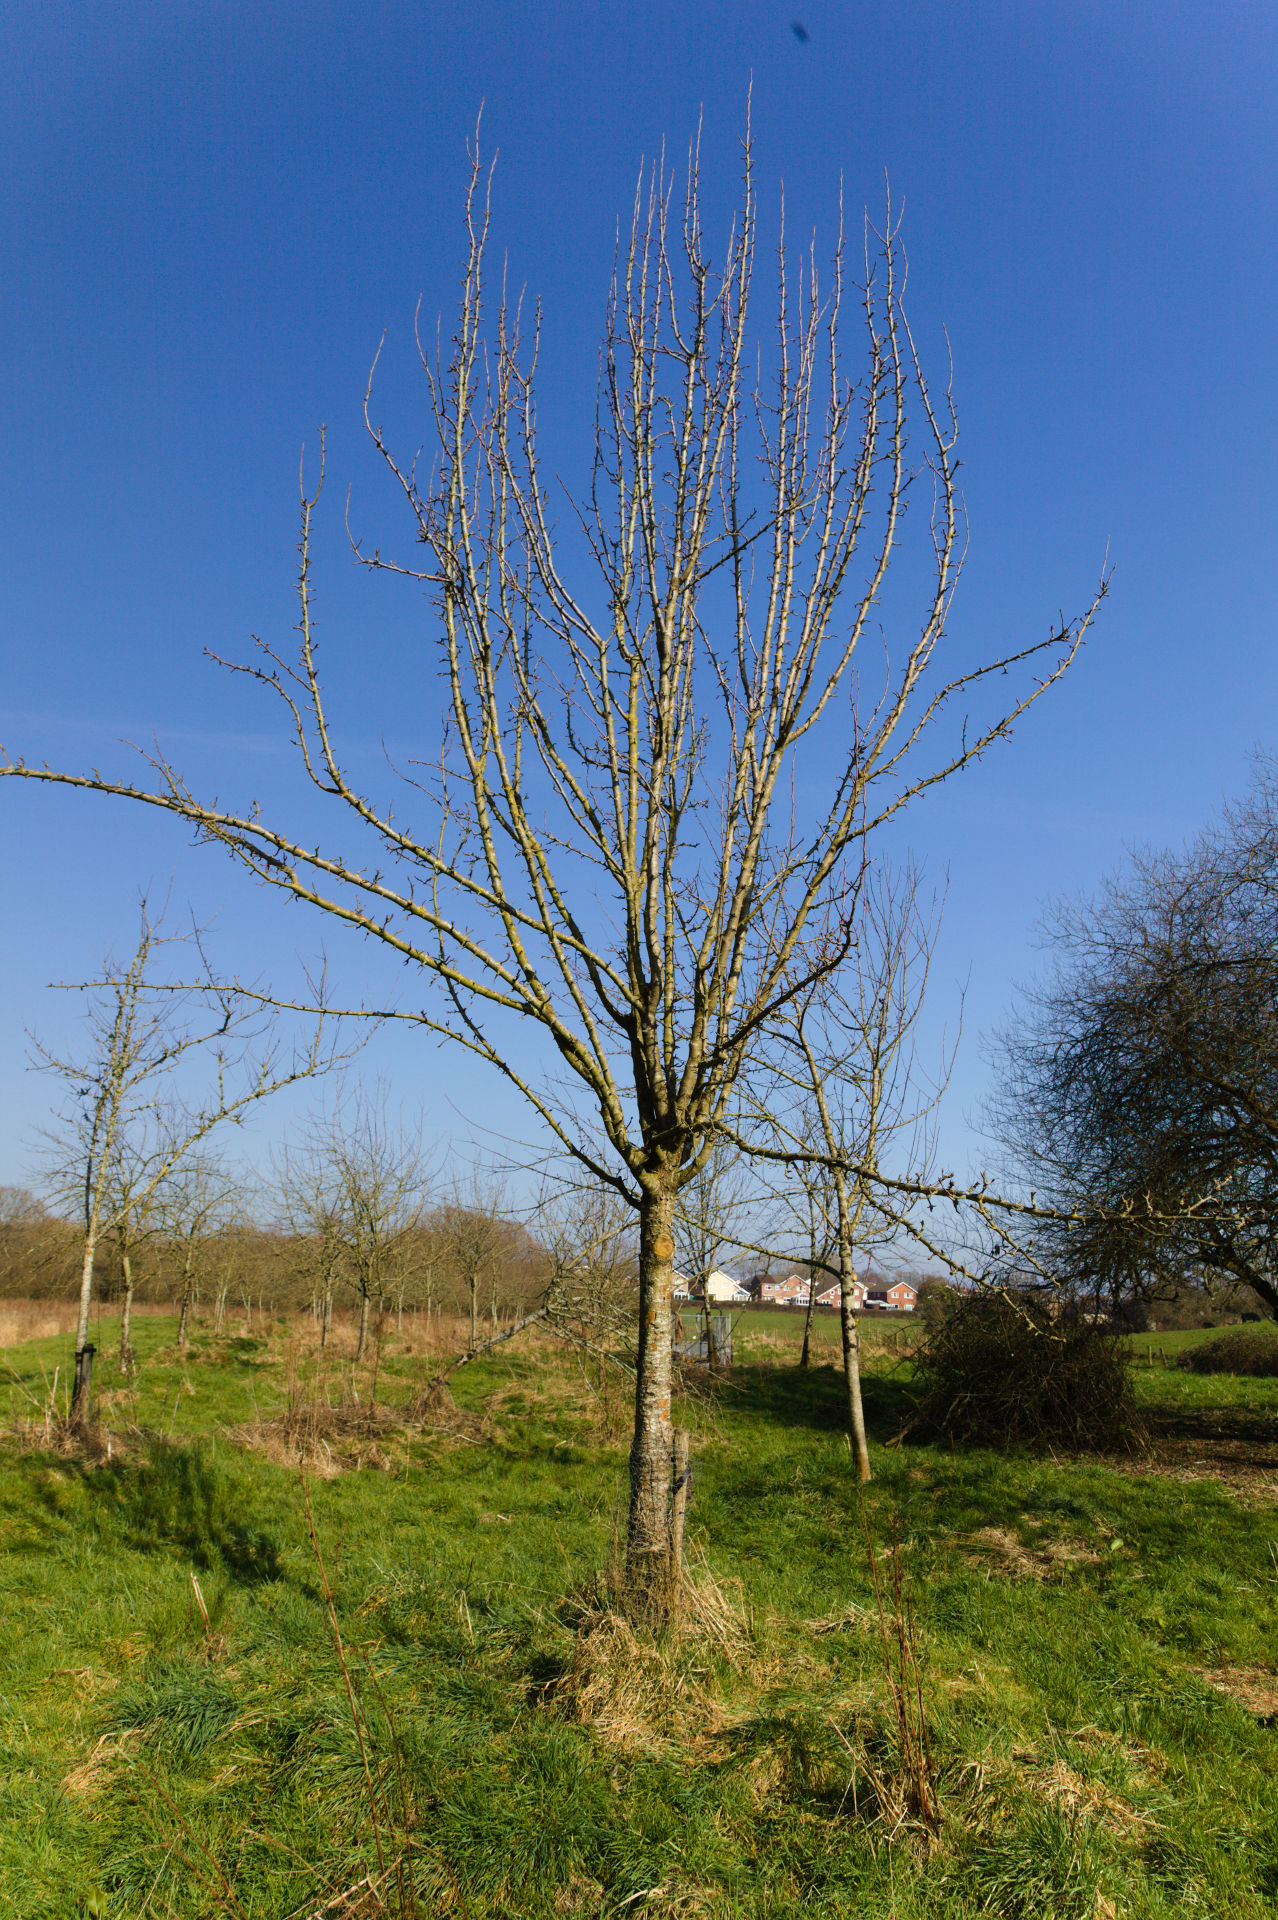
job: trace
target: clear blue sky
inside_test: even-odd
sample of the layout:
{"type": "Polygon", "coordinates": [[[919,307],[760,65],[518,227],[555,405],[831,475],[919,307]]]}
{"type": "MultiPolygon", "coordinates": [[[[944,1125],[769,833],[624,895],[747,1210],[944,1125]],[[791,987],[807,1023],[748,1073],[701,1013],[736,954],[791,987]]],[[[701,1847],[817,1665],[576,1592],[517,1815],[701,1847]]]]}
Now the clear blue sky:
{"type": "MultiPolygon", "coordinates": [[[[123,765],[117,739],[159,737],[205,791],[280,793],[286,772],[267,711],[207,663],[202,649],[242,655],[250,632],[288,637],[299,450],[329,423],[331,488],[321,530],[320,603],[338,691],[355,736],[412,745],[412,703],[396,700],[396,634],[349,565],[340,518],[348,483],[357,524],[375,529],[384,499],[358,418],[367,365],[386,329],[388,405],[402,389],[414,306],[448,313],[457,279],[466,142],[482,100],[485,142],[499,150],[497,221],[514,277],[542,297],[547,325],[541,407],[570,454],[587,421],[613,233],[643,154],[683,148],[703,111],[711,214],[731,192],[749,82],[765,226],[785,185],[790,231],[829,231],[840,174],[849,207],[880,206],[885,169],[905,213],[913,320],[934,369],[951,339],[973,545],[955,619],[992,650],[1043,634],[1054,615],[1086,604],[1108,548],[1114,593],[1084,658],[1002,749],[910,817],[908,840],[950,892],[932,1019],[943,1025],[968,982],[965,1036],[945,1124],[946,1160],[962,1169],[982,1152],[967,1128],[984,1080],[979,1041],[1034,963],[1033,927],[1048,896],[1093,885],[1133,841],[1179,841],[1245,782],[1248,750],[1274,740],[1278,405],[1278,13],[1260,4],[832,4],[832,0],[631,6],[166,5],[78,3],[11,9],[1,90],[4,233],[0,738],[10,750],[70,767],[123,765]],[[393,651],[389,669],[369,665],[379,632],[393,651]]],[[[221,861],[142,811],[7,782],[0,790],[5,905],[0,930],[0,1181],[24,1179],[47,1088],[25,1070],[26,1026],[57,1039],[74,1010],[45,983],[90,972],[106,943],[128,944],[139,886],[168,887],[217,923],[224,961],[286,985],[322,938],[318,925],[257,895],[221,861]]],[[[373,1050],[400,1098],[440,1130],[518,1125],[508,1102],[462,1063],[400,1036],[373,1050]]],[[[329,938],[338,977],[357,981],[366,957],[329,938]]]]}

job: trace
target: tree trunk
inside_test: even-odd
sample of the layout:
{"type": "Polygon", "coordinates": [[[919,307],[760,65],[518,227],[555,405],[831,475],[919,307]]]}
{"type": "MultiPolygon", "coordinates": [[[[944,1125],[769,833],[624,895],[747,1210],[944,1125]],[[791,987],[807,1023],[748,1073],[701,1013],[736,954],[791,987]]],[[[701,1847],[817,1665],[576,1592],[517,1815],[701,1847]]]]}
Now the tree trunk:
{"type": "Polygon", "coordinates": [[[185,1353],[187,1346],[187,1337],[188,1318],[192,1292],[192,1251],[188,1248],[184,1269],[184,1285],[180,1308],[178,1334],[177,1336],[179,1351],[185,1353]]]}
{"type": "Polygon", "coordinates": [[[818,1280],[814,1270],[810,1275],[809,1295],[806,1310],[801,1354],[799,1364],[800,1368],[807,1369],[810,1364],[810,1340],[818,1280]]]}
{"type": "Polygon", "coordinates": [[[75,1380],[70,1415],[72,1425],[80,1425],[87,1421],[90,1412],[92,1359],[95,1350],[88,1343],[97,1232],[91,1229],[86,1233],[78,1307],[75,1355],[75,1380]]]}
{"type": "Polygon", "coordinates": [[[354,1357],[357,1362],[362,1358],[365,1350],[369,1320],[370,1302],[370,1295],[366,1291],[361,1294],[359,1323],[356,1353],[354,1357]]]}
{"type": "Polygon", "coordinates": [[[674,1244],[673,1236],[674,1196],[670,1191],[644,1187],[640,1210],[640,1298],[634,1435],[630,1457],[630,1488],[624,1588],[625,1608],[632,1618],[657,1629],[670,1619],[673,1597],[670,1526],[673,1438],[671,1415],[671,1320],[674,1244]]]}
{"type": "Polygon", "coordinates": [[[853,1307],[854,1270],[850,1259],[844,1262],[841,1289],[841,1321],[849,1435],[855,1452],[860,1482],[871,1482],[872,1474],[867,1443],[861,1390],[859,1328],[858,1319],[853,1307]]]}
{"type": "Polygon", "coordinates": [[[468,1277],[470,1331],[469,1344],[472,1349],[477,1345],[477,1280],[473,1271],[468,1277]]]}
{"type": "Polygon", "coordinates": [[[121,1257],[124,1285],[120,1345],[120,1366],[123,1374],[131,1376],[136,1372],[136,1359],[131,1342],[131,1315],[134,1287],[131,1259],[127,1252],[122,1252],[121,1257]]]}
{"type": "Polygon", "coordinates": [[[674,1435],[673,1457],[674,1461],[674,1481],[671,1526],[671,1549],[672,1579],[676,1584],[682,1576],[686,1516],[691,1484],[690,1438],[686,1430],[677,1430],[674,1435]]]}
{"type": "Polygon", "coordinates": [[[97,1349],[94,1345],[88,1342],[76,1351],[74,1383],[71,1407],[71,1423],[80,1426],[88,1421],[91,1403],[91,1382],[93,1359],[97,1349]]]}
{"type": "Polygon", "coordinates": [[[331,1327],[333,1292],[332,1285],[330,1281],[326,1287],[322,1302],[320,1332],[320,1345],[322,1349],[326,1346],[331,1327]]]}

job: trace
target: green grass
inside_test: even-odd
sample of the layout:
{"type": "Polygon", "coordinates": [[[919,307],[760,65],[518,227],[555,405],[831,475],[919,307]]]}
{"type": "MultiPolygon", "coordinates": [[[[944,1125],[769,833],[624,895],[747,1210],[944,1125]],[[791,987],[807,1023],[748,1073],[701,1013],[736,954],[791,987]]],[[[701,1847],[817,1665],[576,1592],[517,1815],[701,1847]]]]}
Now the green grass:
{"type": "MultiPolygon", "coordinates": [[[[733,1604],[735,1639],[690,1638],[603,1674],[609,1685],[651,1680],[625,1734],[577,1718],[569,1675],[586,1645],[567,1597],[609,1558],[625,1484],[625,1455],[573,1361],[552,1350],[507,1350],[456,1375],[456,1400],[476,1423],[459,1435],[382,1436],[384,1466],[311,1482],[309,1493],[359,1711],[357,1722],[331,1635],[297,1473],[241,1445],[237,1432],[313,1391],[309,1372],[271,1343],[200,1341],[178,1365],[171,1322],[147,1318],[137,1328],[143,1368],[134,1388],[101,1366],[114,1454],[100,1466],[10,1442],[0,1448],[0,1620],[7,1652],[0,1689],[0,1911],[40,1920],[75,1916],[304,1915],[378,1866],[359,1735],[384,1812],[382,1850],[393,1856],[408,1804],[419,1911],[473,1915],[682,1915],[929,1920],[1270,1915],[1278,1894],[1278,1778],[1268,1713],[1208,1684],[1273,1670],[1278,1513],[1213,1482],[883,1443],[902,1423],[906,1378],[889,1351],[868,1366],[867,1402],[877,1478],[862,1511],[840,1425],[840,1379],[831,1364],[802,1373],[763,1340],[719,1389],[679,1410],[695,1433],[694,1552],[733,1604]],[[898,1761],[865,1530],[883,1572],[898,1541],[944,1818],[935,1842],[909,1821],[892,1837],[898,1761]]],[[[1148,1370],[1141,1387],[1154,1400],[1209,1389],[1225,1407],[1240,1384],[1259,1409],[1272,1383],[1148,1370]]],[[[23,1387],[38,1394],[68,1343],[38,1342],[6,1356],[23,1387]]],[[[400,1351],[385,1358],[381,1391],[401,1402],[426,1363],[400,1351]]],[[[330,1366],[327,1393],[350,1381],[330,1366]]]]}

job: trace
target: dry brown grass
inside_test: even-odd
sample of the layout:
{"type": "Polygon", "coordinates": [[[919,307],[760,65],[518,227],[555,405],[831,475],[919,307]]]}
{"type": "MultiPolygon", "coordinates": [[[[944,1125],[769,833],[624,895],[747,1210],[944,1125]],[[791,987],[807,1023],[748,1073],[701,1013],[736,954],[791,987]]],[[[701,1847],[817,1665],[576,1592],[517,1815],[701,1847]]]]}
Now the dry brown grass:
{"type": "Polygon", "coordinates": [[[622,1752],[656,1752],[726,1725],[728,1719],[691,1665],[686,1644],[672,1635],[660,1642],[634,1629],[623,1615],[603,1607],[584,1615],[578,1626],[567,1670],[546,1689],[544,1698],[578,1724],[591,1725],[602,1740],[622,1752]]]}
{"type": "Polygon", "coordinates": [[[571,1658],[565,1671],[543,1691],[543,1701],[578,1723],[592,1726],[603,1740],[620,1751],[659,1752],[673,1743],[687,1745],[721,1733],[733,1724],[733,1716],[713,1694],[710,1661],[717,1660],[745,1675],[753,1652],[751,1625],[737,1596],[724,1590],[701,1561],[685,1571],[679,1590],[675,1621],[659,1638],[633,1626],[613,1603],[621,1578],[615,1569],[569,1601],[568,1616],[576,1628],[571,1658]]]}
{"type": "Polygon", "coordinates": [[[1034,1795],[1057,1807],[1073,1819],[1086,1814],[1119,1835],[1130,1835],[1151,1824],[1149,1817],[1140,1813],[1125,1800],[1099,1782],[1085,1779],[1060,1758],[1041,1768],[1035,1768],[1028,1776],[1027,1784],[1034,1795]]]}
{"type": "Polygon", "coordinates": [[[1278,1718],[1278,1672],[1258,1667],[1226,1667],[1214,1668],[1190,1667],[1191,1671],[1217,1691],[1234,1700],[1258,1719],[1268,1721],[1278,1718]]]}
{"type": "MultiPolygon", "coordinates": [[[[70,1335],[75,1331],[78,1310],[76,1302],[26,1299],[7,1299],[0,1302],[0,1352],[29,1341],[70,1335]]],[[[135,1317],[170,1314],[175,1310],[165,1303],[134,1303],[133,1312],[135,1317]]],[[[118,1321],[118,1313],[113,1316],[118,1321]]]]}
{"type": "Polygon", "coordinates": [[[65,1775],[62,1785],[65,1792],[78,1799],[91,1799],[108,1783],[117,1763],[127,1759],[131,1743],[141,1738],[141,1729],[132,1728],[101,1735],[84,1761],[65,1775]]]}
{"type": "Polygon", "coordinates": [[[988,1526],[955,1542],[964,1549],[970,1563],[982,1568],[989,1574],[1021,1579],[1047,1580],[1061,1577],[1074,1566],[1098,1563],[1102,1557],[1096,1549],[1075,1541],[1054,1541],[1029,1547],[1008,1529],[988,1526]]]}
{"type": "Polygon", "coordinates": [[[429,1405],[416,1400],[408,1412],[380,1405],[363,1406],[355,1402],[293,1404],[282,1414],[227,1430],[230,1439],[277,1464],[299,1468],[321,1479],[333,1479],[343,1472],[360,1470],[391,1471],[402,1461],[404,1443],[423,1433],[461,1444],[478,1442],[484,1435],[483,1423],[456,1405],[445,1387],[428,1396],[429,1405]]]}

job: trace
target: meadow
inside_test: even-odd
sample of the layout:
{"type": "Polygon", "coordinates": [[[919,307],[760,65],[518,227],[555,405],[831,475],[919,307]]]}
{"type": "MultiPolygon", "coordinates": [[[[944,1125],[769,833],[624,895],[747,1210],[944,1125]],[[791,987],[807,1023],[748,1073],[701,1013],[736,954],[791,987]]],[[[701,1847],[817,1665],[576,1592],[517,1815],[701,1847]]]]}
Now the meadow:
{"type": "Polygon", "coordinates": [[[818,1321],[817,1365],[796,1367],[799,1315],[744,1315],[729,1375],[691,1383],[676,1412],[695,1438],[689,1587],[680,1628],[655,1645],[634,1635],[610,1604],[626,1462],[626,1376],[530,1333],[452,1375],[447,1390],[421,1395],[461,1328],[390,1323],[368,1363],[354,1368],[345,1327],[322,1355],[309,1322],[266,1321],[176,1350],[174,1320],[158,1312],[137,1320],[138,1377],[118,1376],[109,1316],[99,1324],[99,1432],[92,1447],[67,1447],[48,1411],[65,1378],[71,1336],[57,1324],[7,1321],[8,1431],[1,1445],[0,1910],[35,1919],[225,1915],[241,1920],[372,1920],[373,1915],[809,1917],[1049,1920],[1270,1915],[1278,1898],[1276,1382],[1183,1374],[1133,1342],[1152,1446],[1133,1458],[1039,1460],[891,1442],[908,1419],[908,1355],[900,1329],[867,1322],[866,1395],[876,1482],[860,1494],[841,1429],[836,1320],[818,1321]]]}

